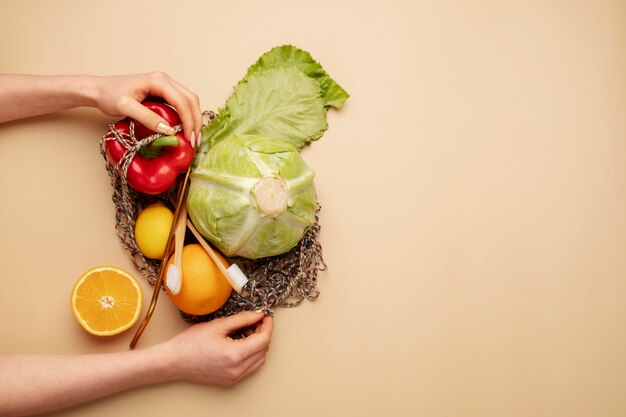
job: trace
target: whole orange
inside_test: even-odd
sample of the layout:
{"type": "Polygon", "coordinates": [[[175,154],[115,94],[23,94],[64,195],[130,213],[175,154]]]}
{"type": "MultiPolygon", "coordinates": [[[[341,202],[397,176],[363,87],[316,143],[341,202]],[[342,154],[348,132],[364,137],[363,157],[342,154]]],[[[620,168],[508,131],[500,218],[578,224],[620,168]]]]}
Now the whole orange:
{"type": "MultiPolygon", "coordinates": [[[[214,312],[224,305],[230,296],[232,288],[229,283],[208,254],[199,244],[191,244],[183,247],[182,260],[182,283],[180,293],[173,295],[166,286],[166,292],[178,309],[186,313],[194,315],[204,315],[214,312]]],[[[218,253],[218,257],[224,266],[228,267],[226,260],[218,253]]],[[[174,262],[174,255],[169,258],[168,265],[174,262]]]]}

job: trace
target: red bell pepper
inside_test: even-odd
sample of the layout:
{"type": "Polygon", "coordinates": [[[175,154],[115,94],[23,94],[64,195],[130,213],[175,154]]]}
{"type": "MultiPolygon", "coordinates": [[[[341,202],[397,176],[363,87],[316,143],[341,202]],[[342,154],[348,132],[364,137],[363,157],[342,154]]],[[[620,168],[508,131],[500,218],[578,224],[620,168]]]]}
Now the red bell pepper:
{"type": "MultiPolygon", "coordinates": [[[[170,188],[175,182],[179,174],[185,171],[192,163],[194,156],[194,149],[181,132],[173,136],[160,137],[149,145],[142,147],[138,153],[134,156],[128,168],[127,181],[135,190],[147,194],[159,194],[170,188]]],[[[180,120],[175,110],[163,103],[147,101],[141,104],[159,115],[171,126],[179,124],[180,120]]],[[[108,160],[115,165],[123,156],[126,150],[122,144],[115,140],[107,140],[106,149],[108,160]]],[[[135,136],[137,141],[156,133],[136,121],[135,126],[135,136]]],[[[121,132],[129,134],[130,130],[130,119],[126,118],[115,123],[115,127],[121,132]]]]}

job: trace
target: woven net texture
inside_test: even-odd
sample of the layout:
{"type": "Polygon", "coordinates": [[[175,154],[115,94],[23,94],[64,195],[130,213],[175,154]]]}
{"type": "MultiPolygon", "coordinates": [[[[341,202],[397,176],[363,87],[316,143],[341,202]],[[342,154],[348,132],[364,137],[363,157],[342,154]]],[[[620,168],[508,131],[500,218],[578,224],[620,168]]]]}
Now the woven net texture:
{"type": "MultiPolygon", "coordinates": [[[[254,260],[237,257],[228,258],[229,262],[235,262],[242,270],[249,280],[241,293],[233,292],[225,304],[218,310],[208,315],[196,316],[180,312],[183,319],[193,323],[209,321],[215,318],[231,315],[246,310],[261,310],[271,314],[275,307],[296,307],[304,300],[314,301],[319,295],[317,284],[318,273],[326,269],[319,240],[320,226],[316,212],[315,222],[305,234],[297,246],[285,254],[254,260]]],[[[112,199],[115,206],[115,227],[122,244],[136,267],[152,286],[156,284],[162,261],[146,258],[140,251],[136,243],[134,234],[135,222],[139,213],[148,205],[159,202],[167,206],[173,211],[177,195],[182,182],[182,177],[166,192],[156,196],[140,193],[130,187],[127,181],[128,167],[140,148],[152,142],[162,135],[156,134],[137,140],[134,133],[135,123],[131,119],[129,133],[120,132],[112,122],[100,142],[100,152],[105,160],[113,191],[112,199]],[[118,141],[125,149],[124,155],[115,165],[106,156],[106,145],[107,141],[118,141]]],[[[205,112],[204,116],[210,124],[216,116],[213,112],[205,112]]],[[[187,232],[185,244],[192,242],[192,234],[187,232]]],[[[174,127],[177,133],[182,130],[181,124],[174,127]]],[[[317,213],[321,209],[318,204],[317,213]]]]}

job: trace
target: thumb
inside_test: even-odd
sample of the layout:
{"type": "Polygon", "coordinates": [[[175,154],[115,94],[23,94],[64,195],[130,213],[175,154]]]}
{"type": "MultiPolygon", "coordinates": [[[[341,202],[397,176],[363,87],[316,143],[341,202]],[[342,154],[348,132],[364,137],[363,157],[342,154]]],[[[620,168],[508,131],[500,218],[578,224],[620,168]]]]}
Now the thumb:
{"type": "Polygon", "coordinates": [[[229,334],[235,331],[254,324],[262,320],[266,313],[260,312],[248,311],[244,311],[237,314],[232,315],[227,317],[221,318],[216,321],[219,326],[221,331],[225,334],[229,334]]]}
{"type": "Polygon", "coordinates": [[[166,135],[174,135],[175,131],[166,121],[155,113],[144,106],[140,103],[134,100],[125,100],[120,105],[120,112],[142,124],[149,129],[166,135]]]}

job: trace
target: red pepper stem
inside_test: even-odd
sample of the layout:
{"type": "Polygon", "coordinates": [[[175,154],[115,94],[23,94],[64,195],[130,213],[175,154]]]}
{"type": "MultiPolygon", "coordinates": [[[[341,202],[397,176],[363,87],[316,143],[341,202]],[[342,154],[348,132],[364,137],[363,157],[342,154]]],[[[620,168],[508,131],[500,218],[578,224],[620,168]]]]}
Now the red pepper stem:
{"type": "Polygon", "coordinates": [[[158,138],[151,143],[140,148],[139,150],[139,154],[148,159],[153,159],[157,157],[161,154],[163,146],[170,146],[175,147],[179,144],[178,140],[176,136],[164,136],[158,138]]]}

